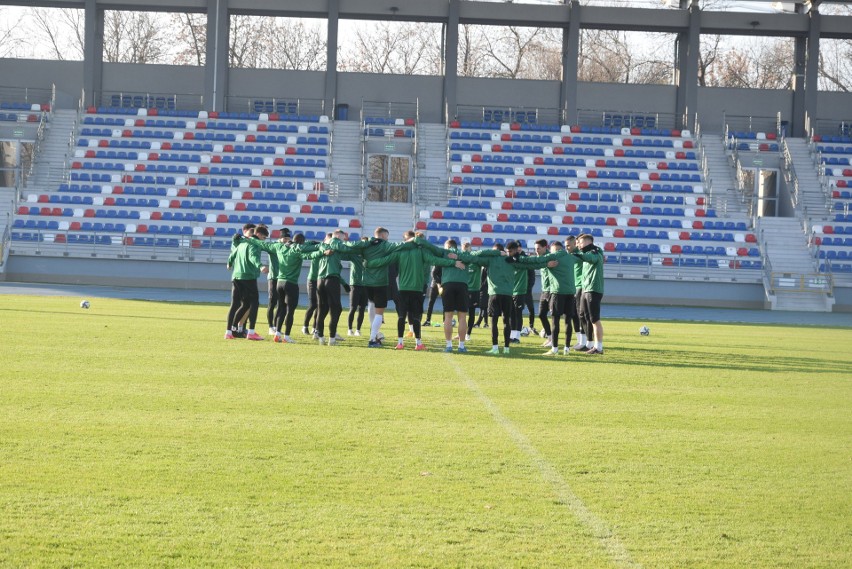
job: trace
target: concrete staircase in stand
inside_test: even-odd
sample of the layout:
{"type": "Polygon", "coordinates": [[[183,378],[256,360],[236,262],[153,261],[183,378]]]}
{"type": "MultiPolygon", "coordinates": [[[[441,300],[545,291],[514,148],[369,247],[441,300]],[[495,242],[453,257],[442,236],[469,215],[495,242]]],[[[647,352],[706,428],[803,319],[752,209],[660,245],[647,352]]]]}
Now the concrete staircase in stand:
{"type": "Polygon", "coordinates": [[[786,142],[794,165],[799,185],[799,198],[798,209],[804,217],[814,219],[823,219],[830,215],[830,206],[827,197],[823,191],[818,177],[817,170],[813,163],[808,145],[804,139],[794,138],[787,138],[786,142]]]}
{"type": "Polygon", "coordinates": [[[419,204],[445,204],[446,194],[445,189],[448,178],[447,139],[447,130],[445,125],[435,124],[419,124],[417,130],[417,157],[416,172],[417,186],[419,194],[416,199],[419,204]]]}
{"type": "Polygon", "coordinates": [[[39,155],[35,159],[34,175],[28,180],[27,186],[30,190],[47,191],[55,191],[61,183],[65,181],[67,171],[74,154],[74,149],[71,145],[77,125],[77,110],[57,109],[53,113],[46,132],[39,155]]]}
{"type": "Polygon", "coordinates": [[[372,202],[368,201],[364,205],[364,214],[362,235],[372,236],[376,227],[382,226],[389,230],[390,236],[389,241],[402,241],[404,232],[414,228],[414,209],[412,203],[372,202]]]}
{"type": "Polygon", "coordinates": [[[747,206],[743,203],[742,194],[737,188],[736,171],[732,166],[726,149],[723,144],[722,135],[714,134],[702,134],[701,139],[707,163],[709,174],[712,180],[711,200],[712,206],[720,215],[728,215],[741,216],[748,215],[747,206]]]}
{"type": "Polygon", "coordinates": [[[361,129],[359,121],[335,121],[333,128],[332,151],[329,176],[332,181],[338,184],[338,199],[342,202],[359,202],[362,198],[361,194],[362,160],[361,129]]]}
{"type": "Polygon", "coordinates": [[[761,248],[770,263],[771,275],[763,280],[767,290],[767,296],[773,310],[820,312],[830,312],[835,300],[829,293],[809,287],[802,287],[803,283],[812,283],[817,278],[815,264],[807,246],[807,240],[800,221],[795,218],[759,218],[757,230],[761,240],[761,248]]]}

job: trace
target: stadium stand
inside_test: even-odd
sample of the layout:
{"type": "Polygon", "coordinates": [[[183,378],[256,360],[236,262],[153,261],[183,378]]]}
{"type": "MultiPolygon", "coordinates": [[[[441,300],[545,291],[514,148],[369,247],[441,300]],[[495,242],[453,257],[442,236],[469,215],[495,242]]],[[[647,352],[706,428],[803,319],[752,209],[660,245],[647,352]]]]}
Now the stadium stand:
{"type": "Polygon", "coordinates": [[[128,106],[89,108],[81,119],[67,181],[52,192],[28,193],[17,210],[12,233],[12,241],[63,245],[110,245],[123,248],[158,248],[229,249],[231,236],[244,223],[265,223],[273,228],[284,225],[305,233],[308,239],[319,239],[328,231],[340,227],[357,229],[351,235],[358,238],[357,204],[331,204],[326,187],[331,128],[328,119],[322,116],[283,117],[275,113],[213,113],[128,106]]]}
{"type": "Polygon", "coordinates": [[[430,231],[429,239],[438,244],[450,237],[484,247],[518,237],[525,247],[541,237],[549,240],[587,232],[598,238],[607,252],[607,262],[623,266],[683,267],[709,269],[758,270],[763,266],[757,240],[746,219],[719,219],[715,210],[708,207],[695,144],[690,132],[648,127],[588,126],[456,121],[448,129],[451,195],[446,207],[420,211],[417,227],[430,231]]]}

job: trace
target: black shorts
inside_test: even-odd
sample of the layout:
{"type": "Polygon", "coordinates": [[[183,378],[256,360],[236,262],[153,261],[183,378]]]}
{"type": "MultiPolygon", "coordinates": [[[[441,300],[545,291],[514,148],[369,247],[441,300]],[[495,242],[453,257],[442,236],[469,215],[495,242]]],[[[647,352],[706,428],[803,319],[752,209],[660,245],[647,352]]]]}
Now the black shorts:
{"type": "Polygon", "coordinates": [[[388,303],[388,288],[387,284],[382,286],[370,286],[362,287],[366,289],[367,299],[372,302],[376,308],[386,308],[388,303]]]}
{"type": "Polygon", "coordinates": [[[468,291],[468,306],[469,310],[479,307],[480,303],[480,291],[468,291]]]}
{"type": "Polygon", "coordinates": [[[512,295],[512,304],[513,308],[522,310],[525,306],[525,295],[512,295]]]}
{"type": "Polygon", "coordinates": [[[408,316],[409,323],[418,322],[423,312],[423,294],[419,291],[413,291],[399,290],[400,300],[400,305],[396,308],[400,316],[408,316]]]}
{"type": "Polygon", "coordinates": [[[465,313],[468,311],[468,291],[466,283],[455,282],[451,282],[443,285],[442,301],[444,313],[458,312],[465,313]]]}
{"type": "Polygon", "coordinates": [[[366,288],[368,288],[361,285],[352,285],[350,292],[350,307],[362,308],[366,308],[368,301],[368,294],[366,288]]]}
{"type": "Polygon", "coordinates": [[[507,326],[512,319],[511,313],[504,313],[504,310],[508,312],[513,309],[512,298],[510,295],[491,295],[489,297],[488,314],[493,317],[502,317],[507,326]]]}
{"type": "Polygon", "coordinates": [[[594,323],[600,320],[601,301],[603,296],[603,293],[592,292],[583,292],[584,303],[587,311],[587,316],[588,320],[594,323]]]}
{"type": "Polygon", "coordinates": [[[550,296],[550,300],[549,307],[551,314],[555,317],[565,314],[565,312],[569,303],[568,299],[572,297],[568,295],[556,293],[552,293],[550,296]]]}
{"type": "Polygon", "coordinates": [[[549,306],[550,304],[551,294],[550,292],[542,291],[540,295],[540,306],[549,306]]]}

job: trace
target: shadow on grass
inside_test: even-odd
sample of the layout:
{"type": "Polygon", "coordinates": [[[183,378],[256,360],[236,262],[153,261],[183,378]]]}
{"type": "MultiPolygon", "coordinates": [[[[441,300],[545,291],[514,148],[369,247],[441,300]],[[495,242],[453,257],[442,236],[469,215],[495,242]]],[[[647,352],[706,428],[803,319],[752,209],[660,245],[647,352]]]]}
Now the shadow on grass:
{"type": "MultiPolygon", "coordinates": [[[[759,372],[794,372],[812,374],[848,374],[851,366],[848,362],[828,360],[814,357],[809,358],[796,356],[758,355],[751,355],[732,353],[711,354],[667,349],[656,350],[640,348],[620,348],[610,351],[604,356],[609,363],[657,367],[679,368],[739,370],[759,372]]],[[[605,358],[597,358],[600,362],[605,358]]]]}

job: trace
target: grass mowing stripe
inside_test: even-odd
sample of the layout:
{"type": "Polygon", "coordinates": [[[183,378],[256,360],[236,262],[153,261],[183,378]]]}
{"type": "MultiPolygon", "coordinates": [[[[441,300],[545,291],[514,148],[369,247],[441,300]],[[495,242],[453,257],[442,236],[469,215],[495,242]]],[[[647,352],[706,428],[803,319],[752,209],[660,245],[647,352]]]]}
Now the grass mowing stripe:
{"type": "Polygon", "coordinates": [[[641,568],[641,565],[633,561],[623,544],[606,522],[590,511],[581,499],[574,493],[566,480],[499,408],[479,387],[477,383],[459,366],[452,356],[445,355],[456,374],[483,405],[491,416],[507,433],[521,451],[529,457],[544,479],[554,490],[560,503],[566,505],[570,511],[585,527],[589,529],[613,561],[617,567],[629,569],[641,568]]]}

